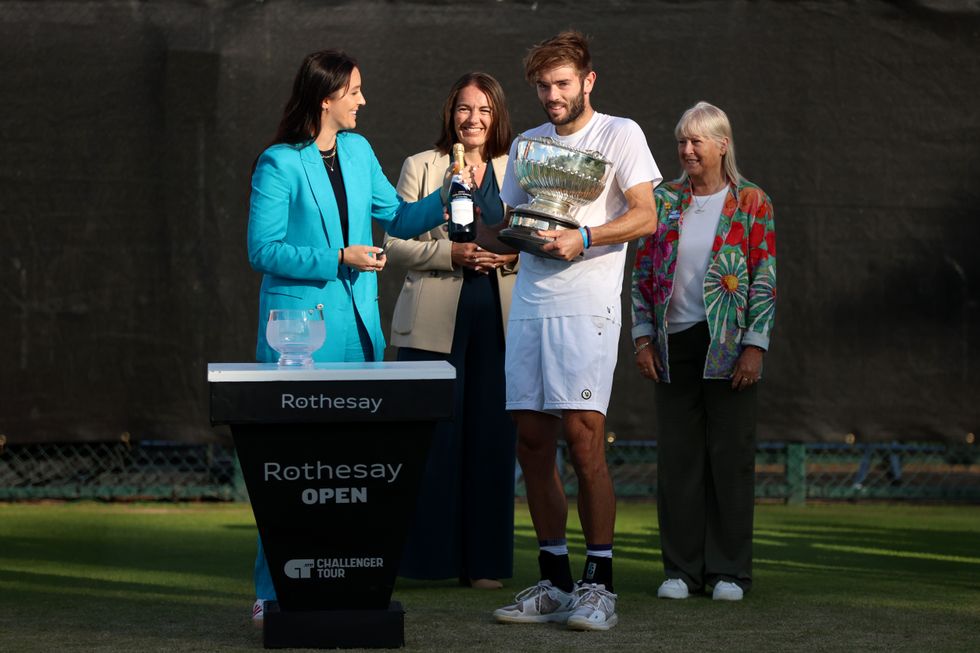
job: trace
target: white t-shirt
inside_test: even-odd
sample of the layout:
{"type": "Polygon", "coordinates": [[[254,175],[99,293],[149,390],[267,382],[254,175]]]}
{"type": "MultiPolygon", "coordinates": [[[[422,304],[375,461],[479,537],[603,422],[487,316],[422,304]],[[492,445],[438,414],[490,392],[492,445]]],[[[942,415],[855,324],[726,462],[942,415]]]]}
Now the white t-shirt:
{"type": "MultiPolygon", "coordinates": [[[[510,310],[510,320],[579,315],[603,316],[619,324],[621,320],[620,302],[627,244],[591,247],[577,261],[567,262],[522,252],[510,310]]],[[[577,211],[574,216],[582,226],[597,227],[620,217],[629,208],[623,191],[643,182],[652,182],[651,190],[663,179],[641,129],[633,120],[596,113],[583,128],[569,136],[557,136],[553,123],[546,123],[523,133],[528,137],[549,137],[559,142],[579,149],[596,151],[613,164],[603,191],[597,199],[577,211]]],[[[529,202],[531,197],[517,184],[513,168],[517,142],[516,138],[510,150],[509,162],[500,194],[502,201],[511,208],[529,202]]]]}
{"type": "Polygon", "coordinates": [[[673,287],[666,314],[668,334],[677,333],[707,319],[703,293],[704,281],[711,259],[713,243],[729,189],[727,185],[720,192],[707,196],[695,196],[681,218],[676,263],[673,279],[673,287]]]}

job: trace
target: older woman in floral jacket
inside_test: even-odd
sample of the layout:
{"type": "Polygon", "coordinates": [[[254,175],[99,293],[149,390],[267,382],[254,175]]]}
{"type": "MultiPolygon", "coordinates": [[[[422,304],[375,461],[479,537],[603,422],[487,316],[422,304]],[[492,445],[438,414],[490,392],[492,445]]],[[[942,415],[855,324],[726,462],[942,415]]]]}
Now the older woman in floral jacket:
{"type": "Polygon", "coordinates": [[[632,316],[637,368],[644,377],[656,382],[658,461],[658,510],[665,579],[657,594],[662,598],[683,599],[712,585],[715,600],[741,600],[751,584],[756,406],[756,389],[774,320],[776,292],[775,235],[772,206],[767,195],[737,172],[731,126],[724,111],[702,101],[684,113],[675,129],[682,174],[678,180],[662,184],[655,192],[658,214],[658,231],[639,242],[632,278],[632,316]]]}

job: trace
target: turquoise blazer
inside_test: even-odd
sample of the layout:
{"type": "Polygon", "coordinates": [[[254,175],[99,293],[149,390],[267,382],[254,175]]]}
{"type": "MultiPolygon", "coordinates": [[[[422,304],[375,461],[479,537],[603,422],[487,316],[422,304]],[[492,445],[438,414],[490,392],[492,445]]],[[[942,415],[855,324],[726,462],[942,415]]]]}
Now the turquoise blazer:
{"type": "MultiPolygon", "coordinates": [[[[355,306],[373,343],[375,360],[382,360],[385,344],[379,316],[377,273],[351,270],[349,275],[340,272],[337,252],[345,246],[334,193],[316,143],[294,145],[276,144],[261,153],[252,178],[248,232],[248,255],[252,268],[263,274],[260,292],[256,357],[258,362],[276,362],[279,356],[266,342],[266,323],[271,309],[308,309],[322,305],[326,329],[326,344],[313,355],[315,361],[343,361],[348,331],[356,329],[355,306]]],[[[337,135],[338,154],[348,201],[349,245],[373,245],[372,218],[387,232],[407,240],[443,223],[443,205],[438,191],[413,204],[402,201],[383,173],[372,148],[361,135],[344,131],[337,135]]]]}

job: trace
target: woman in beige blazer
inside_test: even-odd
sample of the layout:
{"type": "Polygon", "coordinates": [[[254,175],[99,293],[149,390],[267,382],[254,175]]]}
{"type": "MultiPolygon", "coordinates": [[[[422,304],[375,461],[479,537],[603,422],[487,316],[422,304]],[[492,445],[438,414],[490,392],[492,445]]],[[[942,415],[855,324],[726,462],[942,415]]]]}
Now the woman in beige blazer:
{"type": "MultiPolygon", "coordinates": [[[[457,370],[454,419],[436,428],[413,530],[400,568],[402,576],[421,579],[454,578],[478,588],[500,588],[499,579],[512,576],[515,428],[504,408],[504,334],[517,263],[516,255],[497,255],[471,243],[452,243],[443,225],[409,241],[387,236],[385,242],[389,266],[407,269],[406,278],[395,307],[390,342],[399,347],[398,360],[448,360],[457,370]]],[[[463,76],[453,85],[442,111],[442,131],[434,149],[407,158],[396,191],[408,202],[441,188],[451,167],[449,153],[457,141],[465,145],[465,176],[474,192],[474,201],[487,225],[502,221],[505,212],[499,196],[512,134],[502,88],[492,76],[475,72],[463,76]]]]}

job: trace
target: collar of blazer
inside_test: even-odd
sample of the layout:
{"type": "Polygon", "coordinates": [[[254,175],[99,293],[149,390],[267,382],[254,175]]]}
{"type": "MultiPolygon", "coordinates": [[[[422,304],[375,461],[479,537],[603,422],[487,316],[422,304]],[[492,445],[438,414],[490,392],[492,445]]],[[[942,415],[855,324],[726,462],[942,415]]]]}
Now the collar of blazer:
{"type": "MultiPolygon", "coordinates": [[[[303,162],[309,188],[317,205],[326,233],[328,247],[339,249],[343,247],[343,236],[337,204],[332,185],[315,141],[298,151],[303,162]]],[[[337,138],[337,156],[341,166],[341,170],[350,170],[350,157],[345,148],[340,147],[343,133],[338,133],[337,138]]],[[[343,178],[346,193],[348,197],[348,208],[350,210],[352,191],[350,179],[353,175],[347,174],[343,178]]]]}

